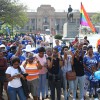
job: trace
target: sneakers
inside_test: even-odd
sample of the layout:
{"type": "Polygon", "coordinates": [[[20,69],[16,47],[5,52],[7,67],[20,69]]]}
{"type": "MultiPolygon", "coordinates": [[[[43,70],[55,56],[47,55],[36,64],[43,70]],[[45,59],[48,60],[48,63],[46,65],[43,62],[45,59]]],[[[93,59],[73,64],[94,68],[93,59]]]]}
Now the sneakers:
{"type": "Polygon", "coordinates": [[[73,100],[76,100],[74,97],[73,100]]]}

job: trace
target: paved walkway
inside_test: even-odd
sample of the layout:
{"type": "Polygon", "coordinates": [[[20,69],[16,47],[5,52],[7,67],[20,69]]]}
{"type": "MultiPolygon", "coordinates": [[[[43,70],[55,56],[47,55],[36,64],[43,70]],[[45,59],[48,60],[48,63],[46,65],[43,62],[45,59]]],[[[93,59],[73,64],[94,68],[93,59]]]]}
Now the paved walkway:
{"type": "MultiPolygon", "coordinates": [[[[8,100],[7,97],[5,90],[3,93],[4,100],[8,100]]],[[[94,99],[89,99],[88,95],[86,98],[86,100],[96,100],[94,99]]],[[[64,97],[62,93],[61,98],[61,100],[64,100],[64,97]]],[[[69,100],[72,100],[72,97],[70,97],[69,100]]],[[[31,98],[29,99],[27,100],[34,100],[31,98]]],[[[50,98],[46,99],[44,100],[50,100],[50,98]]],[[[78,98],[77,100],[79,100],[78,98]]],[[[100,99],[99,98],[99,100],[100,100],[100,99]]]]}

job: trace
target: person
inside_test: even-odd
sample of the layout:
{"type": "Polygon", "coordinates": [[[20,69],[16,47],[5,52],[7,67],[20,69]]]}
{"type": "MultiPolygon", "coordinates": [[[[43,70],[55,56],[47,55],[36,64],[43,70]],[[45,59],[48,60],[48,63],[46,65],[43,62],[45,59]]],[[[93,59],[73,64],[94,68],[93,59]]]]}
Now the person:
{"type": "Polygon", "coordinates": [[[71,5],[69,5],[68,12],[69,13],[73,11],[73,8],[72,10],[71,5]]]}
{"type": "Polygon", "coordinates": [[[84,95],[86,95],[86,91],[87,91],[90,84],[89,79],[90,76],[93,75],[94,71],[97,70],[98,66],[98,61],[97,57],[93,54],[93,49],[92,45],[89,45],[87,48],[87,55],[84,56],[83,61],[85,71],[84,69],[85,73],[85,77],[84,86],[84,95]]]}
{"type": "Polygon", "coordinates": [[[69,21],[70,18],[71,16],[73,21],[73,12],[72,14],[73,9],[72,9],[71,5],[69,5],[67,17],[69,21]]]}
{"type": "Polygon", "coordinates": [[[41,37],[39,32],[36,36],[36,48],[40,48],[40,44],[42,40],[43,41],[42,37],[41,37]]]}
{"type": "Polygon", "coordinates": [[[94,55],[97,57],[98,61],[98,69],[100,69],[100,45],[98,45],[97,50],[98,51],[94,52],[94,55]]]}
{"type": "MultiPolygon", "coordinates": [[[[20,63],[20,59],[18,57],[14,57],[12,60],[12,66],[8,67],[5,73],[6,73],[6,77],[8,81],[8,88],[7,89],[10,100],[16,100],[17,98],[17,94],[19,98],[21,100],[26,100],[26,97],[23,90],[22,85],[20,78],[26,79],[25,78],[19,71],[20,63]]],[[[24,73],[25,72],[24,68],[21,67],[21,69],[24,73]]]]}
{"type": "MultiPolygon", "coordinates": [[[[48,76],[48,72],[47,71],[47,75],[45,88],[46,94],[46,98],[48,98],[48,89],[50,85],[49,84],[48,76]]],[[[49,59],[47,58],[52,56],[52,48],[48,47],[47,49],[46,47],[46,58],[49,59]]],[[[47,69],[48,69],[48,68],[47,67],[47,69]]]]}
{"type": "Polygon", "coordinates": [[[51,48],[53,48],[53,36],[51,34],[49,38],[50,39],[49,43],[51,48]]]}
{"type": "Polygon", "coordinates": [[[32,45],[26,45],[25,49],[21,50],[26,52],[23,52],[22,56],[26,59],[29,53],[33,51],[34,51],[35,48],[33,47],[30,46],[32,45]]]}
{"type": "Polygon", "coordinates": [[[72,93],[74,88],[73,81],[72,79],[72,81],[66,80],[66,72],[72,71],[72,67],[73,63],[72,55],[71,55],[69,50],[68,52],[69,48],[68,45],[67,47],[66,45],[63,49],[64,54],[63,57],[64,64],[62,68],[63,74],[63,82],[64,96],[64,100],[68,100],[69,98],[69,96],[72,90],[72,93]],[[69,88],[67,93],[67,91],[67,81],[69,84],[69,88]]]}
{"type": "Polygon", "coordinates": [[[23,45],[19,44],[18,49],[14,55],[13,54],[12,58],[15,56],[19,57],[20,61],[21,64],[24,60],[25,62],[25,58],[26,57],[22,56],[22,46],[23,45]]]}
{"type": "Polygon", "coordinates": [[[39,61],[37,61],[36,57],[32,54],[34,53],[29,53],[29,54],[26,61],[23,62],[22,65],[25,69],[26,71],[27,74],[28,72],[28,76],[25,78],[27,78],[29,90],[32,95],[34,99],[34,100],[38,100],[38,92],[39,78],[39,69],[40,69],[42,68],[38,68],[41,66],[38,67],[39,63],[39,61]]]}
{"type": "Polygon", "coordinates": [[[84,86],[83,88],[84,84],[84,70],[83,61],[83,57],[84,56],[80,55],[80,52],[78,48],[75,52],[74,58],[73,61],[73,67],[76,73],[76,80],[74,80],[74,87],[73,96],[73,100],[76,100],[76,95],[77,87],[79,84],[80,94],[80,100],[84,100],[84,86]]]}
{"type": "Polygon", "coordinates": [[[55,100],[55,88],[57,91],[57,100],[61,100],[61,85],[62,75],[61,68],[63,64],[62,57],[61,59],[60,53],[59,53],[57,48],[53,48],[53,55],[52,56],[48,58],[47,62],[48,66],[48,78],[50,86],[51,94],[51,100],[55,100]]]}
{"type": "Polygon", "coordinates": [[[89,40],[87,40],[87,36],[85,36],[84,39],[84,45],[89,45],[90,41],[89,43],[89,40]]]}
{"type": "Polygon", "coordinates": [[[39,67],[41,67],[41,69],[39,69],[39,79],[38,92],[38,99],[40,99],[40,93],[42,93],[42,100],[44,100],[45,96],[45,86],[46,78],[47,68],[46,68],[47,66],[46,61],[47,63],[46,57],[44,53],[45,53],[45,49],[42,47],[40,47],[38,51],[39,52],[36,56],[37,60],[40,62],[39,67]]]}
{"type": "Polygon", "coordinates": [[[7,60],[3,57],[3,53],[1,49],[0,52],[0,100],[4,99],[3,98],[2,96],[3,94],[3,86],[6,78],[5,77],[5,72],[7,68],[7,60]]]}
{"type": "Polygon", "coordinates": [[[55,40],[56,46],[53,48],[57,48],[60,53],[62,48],[61,45],[59,44],[59,40],[55,40]]]}

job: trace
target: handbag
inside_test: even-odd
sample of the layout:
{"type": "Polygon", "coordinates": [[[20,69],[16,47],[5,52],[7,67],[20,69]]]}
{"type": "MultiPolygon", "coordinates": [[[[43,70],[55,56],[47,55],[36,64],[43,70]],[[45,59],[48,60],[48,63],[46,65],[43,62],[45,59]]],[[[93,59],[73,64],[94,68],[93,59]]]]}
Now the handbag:
{"type": "Polygon", "coordinates": [[[75,80],[76,78],[76,72],[74,71],[68,71],[70,72],[66,72],[66,79],[72,81],[70,80],[75,80]]]}
{"type": "MultiPolygon", "coordinates": [[[[29,91],[27,81],[26,77],[25,79],[21,78],[20,78],[22,85],[23,91],[25,96],[28,97],[29,95],[29,91]]],[[[27,74],[23,74],[23,71],[22,73],[20,66],[18,69],[21,74],[25,77],[29,74],[25,73],[27,74]]]]}
{"type": "MultiPolygon", "coordinates": [[[[75,71],[73,71],[73,67],[72,67],[72,71],[68,71],[68,72],[66,72],[66,80],[72,81],[71,80],[75,80],[76,79],[76,72],[75,71]]],[[[68,60],[67,60],[67,66],[68,66],[68,60]]],[[[69,59],[69,58],[68,58],[69,59]]]]}

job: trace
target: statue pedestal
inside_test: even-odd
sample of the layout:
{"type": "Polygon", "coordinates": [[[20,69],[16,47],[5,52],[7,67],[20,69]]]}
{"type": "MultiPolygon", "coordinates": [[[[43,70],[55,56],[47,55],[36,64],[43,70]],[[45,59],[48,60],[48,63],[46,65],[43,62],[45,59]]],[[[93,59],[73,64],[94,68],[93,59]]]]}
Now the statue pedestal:
{"type": "Polygon", "coordinates": [[[68,22],[64,24],[63,31],[63,37],[71,38],[75,38],[75,35],[76,37],[79,33],[79,29],[78,31],[79,26],[80,25],[78,25],[74,22],[68,22]]]}

